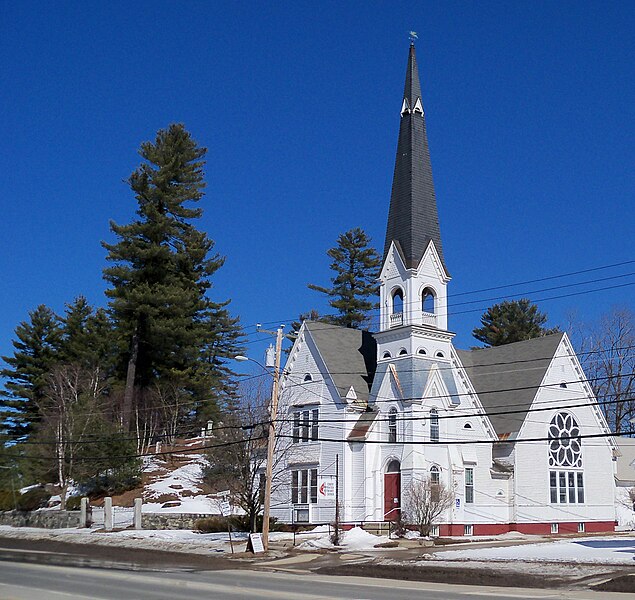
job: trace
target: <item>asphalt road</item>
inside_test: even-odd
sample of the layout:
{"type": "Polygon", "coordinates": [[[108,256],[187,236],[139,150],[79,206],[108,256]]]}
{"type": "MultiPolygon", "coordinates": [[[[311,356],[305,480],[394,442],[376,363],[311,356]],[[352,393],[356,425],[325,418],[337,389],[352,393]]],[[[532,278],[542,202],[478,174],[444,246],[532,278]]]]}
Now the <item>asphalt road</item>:
{"type": "Polygon", "coordinates": [[[436,600],[495,599],[499,600],[536,599],[581,600],[614,598],[623,600],[635,598],[635,594],[614,594],[591,592],[556,590],[525,590],[514,588],[497,588],[450,585],[350,577],[339,577],[289,573],[237,570],[156,572],[64,566],[6,561],[0,562],[0,599],[5,600],[86,600],[90,599],[137,600],[217,599],[222,600],[330,600],[335,599],[358,600],[436,600]]]}

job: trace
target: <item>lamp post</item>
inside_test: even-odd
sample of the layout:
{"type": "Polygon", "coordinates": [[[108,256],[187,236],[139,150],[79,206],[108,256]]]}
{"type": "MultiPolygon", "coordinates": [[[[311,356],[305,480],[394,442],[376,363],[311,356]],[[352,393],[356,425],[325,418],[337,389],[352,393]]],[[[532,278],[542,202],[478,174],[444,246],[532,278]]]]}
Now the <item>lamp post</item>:
{"type": "MultiPolygon", "coordinates": [[[[271,490],[276,431],[275,424],[277,413],[279,390],[280,367],[283,333],[284,326],[282,324],[275,332],[268,331],[259,329],[259,331],[276,335],[276,342],[275,361],[273,373],[273,384],[270,411],[266,467],[262,533],[264,551],[268,551],[269,526],[271,499],[271,490]]],[[[244,356],[240,355],[235,357],[236,360],[241,361],[251,360],[264,368],[259,362],[244,356]]]]}

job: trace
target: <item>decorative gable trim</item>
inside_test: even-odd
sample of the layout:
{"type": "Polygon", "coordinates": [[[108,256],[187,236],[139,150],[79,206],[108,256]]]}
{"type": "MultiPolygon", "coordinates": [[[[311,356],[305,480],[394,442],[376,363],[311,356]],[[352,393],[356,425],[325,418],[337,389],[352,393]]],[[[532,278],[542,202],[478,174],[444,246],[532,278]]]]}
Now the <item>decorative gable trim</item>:
{"type": "Polygon", "coordinates": [[[419,275],[428,256],[431,258],[433,265],[438,276],[441,281],[446,284],[451,280],[451,278],[443,265],[433,240],[430,241],[416,269],[417,276],[419,275]]]}
{"type": "Polygon", "coordinates": [[[385,259],[378,279],[383,282],[394,277],[398,276],[405,279],[408,270],[405,265],[402,255],[394,241],[392,241],[388,252],[385,259]]]}
{"type": "Polygon", "coordinates": [[[474,408],[477,412],[485,429],[486,432],[493,441],[497,441],[498,437],[490,420],[481,402],[471,381],[454,348],[451,346],[451,361],[460,382],[467,391],[467,395],[474,408]]]}

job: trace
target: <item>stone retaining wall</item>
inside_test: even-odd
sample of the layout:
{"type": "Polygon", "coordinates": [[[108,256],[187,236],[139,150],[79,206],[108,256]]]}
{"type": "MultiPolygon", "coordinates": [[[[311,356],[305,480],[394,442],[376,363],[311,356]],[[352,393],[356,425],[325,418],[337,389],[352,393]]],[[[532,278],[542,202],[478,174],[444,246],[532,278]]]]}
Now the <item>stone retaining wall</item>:
{"type": "Polygon", "coordinates": [[[7,525],[17,527],[31,527],[57,529],[62,528],[78,528],[80,520],[80,511],[45,510],[41,511],[26,512],[14,511],[0,512],[0,525],[7,525]]]}
{"type": "Polygon", "coordinates": [[[194,523],[201,519],[209,518],[210,514],[190,514],[192,513],[182,514],[177,513],[169,514],[164,514],[142,513],[142,529],[157,530],[163,530],[194,529],[194,523]]]}

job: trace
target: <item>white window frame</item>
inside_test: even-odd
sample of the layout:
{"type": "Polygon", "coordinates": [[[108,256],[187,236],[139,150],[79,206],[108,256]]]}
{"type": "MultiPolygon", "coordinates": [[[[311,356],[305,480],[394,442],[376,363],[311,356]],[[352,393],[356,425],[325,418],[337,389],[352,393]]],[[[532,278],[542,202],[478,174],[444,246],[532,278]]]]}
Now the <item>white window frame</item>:
{"type": "Polygon", "coordinates": [[[471,524],[467,524],[465,525],[464,526],[464,535],[467,536],[473,536],[473,525],[471,524]]]}
{"type": "Polygon", "coordinates": [[[551,534],[558,534],[559,532],[559,524],[557,523],[551,523],[551,534]]]}
{"type": "Polygon", "coordinates": [[[440,442],[440,430],[439,417],[438,412],[436,408],[432,408],[430,411],[430,441],[436,443],[440,442]]]}
{"type": "Polygon", "coordinates": [[[319,408],[309,408],[307,409],[297,410],[293,411],[292,443],[309,443],[318,441],[319,435],[319,408]]]}
{"type": "Polygon", "coordinates": [[[317,504],[318,470],[316,467],[304,469],[293,469],[291,472],[291,502],[294,506],[299,505],[317,504]]]}
{"type": "Polygon", "coordinates": [[[585,497],[584,474],[583,470],[575,470],[562,468],[558,469],[552,468],[549,472],[550,504],[584,504],[586,499],[585,497]]]}
{"type": "Polygon", "coordinates": [[[474,468],[465,468],[465,504],[474,504],[475,500],[474,470],[474,468]]]}

